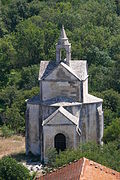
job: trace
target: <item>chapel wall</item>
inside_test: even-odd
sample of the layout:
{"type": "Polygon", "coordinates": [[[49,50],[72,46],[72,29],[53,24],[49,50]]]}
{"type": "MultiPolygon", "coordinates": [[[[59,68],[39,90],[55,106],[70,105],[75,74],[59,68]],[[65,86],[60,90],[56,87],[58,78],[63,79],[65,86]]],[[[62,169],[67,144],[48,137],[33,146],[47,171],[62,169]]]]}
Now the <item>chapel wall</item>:
{"type": "Polygon", "coordinates": [[[75,116],[79,118],[80,117],[80,113],[82,105],[75,105],[73,106],[65,106],[64,108],[69,112],[75,116]]]}
{"type": "Polygon", "coordinates": [[[27,126],[27,130],[26,128],[27,134],[27,153],[31,152],[32,153],[35,155],[39,155],[40,153],[40,149],[39,134],[39,105],[35,104],[37,105],[33,104],[28,104],[27,106],[27,110],[29,114],[28,113],[27,126]]]}
{"type": "Polygon", "coordinates": [[[76,126],[74,125],[55,125],[57,126],[50,125],[52,126],[48,125],[50,126],[45,125],[44,127],[43,125],[44,139],[44,158],[46,162],[47,160],[47,152],[49,148],[54,148],[54,139],[57,134],[60,133],[64,134],[66,138],[66,148],[76,148],[78,144],[78,136],[76,130],[76,126]]]}
{"type": "Polygon", "coordinates": [[[81,140],[83,142],[87,142],[93,140],[91,141],[96,141],[97,143],[97,128],[100,128],[97,125],[98,118],[97,113],[97,104],[95,103],[93,104],[83,104],[82,107],[80,114],[80,127],[82,131],[82,135],[81,140]]]}
{"type": "Polygon", "coordinates": [[[80,101],[82,100],[81,96],[81,92],[80,83],[79,81],[43,81],[42,84],[42,100],[44,101],[48,99],[55,98],[53,97],[61,96],[71,98],[76,101],[80,101]]]}
{"type": "Polygon", "coordinates": [[[45,120],[47,118],[54,112],[58,109],[58,107],[48,106],[42,106],[42,120],[45,120]]]}

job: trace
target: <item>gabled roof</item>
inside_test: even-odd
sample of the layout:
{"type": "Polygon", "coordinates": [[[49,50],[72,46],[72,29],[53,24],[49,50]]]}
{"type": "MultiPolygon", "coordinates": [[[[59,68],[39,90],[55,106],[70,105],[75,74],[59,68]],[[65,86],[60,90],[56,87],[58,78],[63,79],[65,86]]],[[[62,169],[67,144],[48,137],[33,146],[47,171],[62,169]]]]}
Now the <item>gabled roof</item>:
{"type": "MultiPolygon", "coordinates": [[[[62,65],[65,67],[72,73],[81,80],[85,80],[87,77],[88,76],[87,71],[87,62],[83,60],[71,60],[70,62],[70,66],[69,66],[62,62],[62,65]]],[[[39,78],[38,78],[39,80],[43,79],[49,75],[58,65],[55,61],[41,61],[40,64],[39,78]]]]}
{"type": "Polygon", "coordinates": [[[80,80],[78,76],[76,74],[72,69],[72,68],[63,62],[61,62],[60,65],[61,65],[66,69],[79,80],[80,80]]]}
{"type": "Polygon", "coordinates": [[[43,125],[47,124],[50,120],[52,120],[53,117],[57,115],[57,113],[61,112],[60,113],[62,114],[74,124],[77,125],[78,123],[78,118],[73,115],[62,107],[59,108],[52,114],[46,119],[43,121],[43,125]]]}
{"type": "Polygon", "coordinates": [[[48,173],[47,175],[43,176],[42,176],[36,179],[43,180],[120,180],[120,173],[104,166],[95,162],[90,160],[83,157],[79,160],[69,164],[64,167],[59,168],[59,169],[54,172],[48,173]]]}
{"type": "Polygon", "coordinates": [[[49,76],[53,73],[54,73],[55,70],[57,70],[57,68],[61,67],[66,69],[68,74],[69,72],[70,74],[68,75],[72,74],[71,75],[75,77],[73,78],[80,80],[79,78],[69,66],[63,62],[61,62],[57,65],[59,66],[57,66],[51,71],[50,72],[48,75],[45,75],[47,76],[43,79],[47,79],[48,76],[49,79],[49,76]]]}
{"type": "Polygon", "coordinates": [[[52,70],[53,72],[53,70],[57,65],[55,61],[41,61],[40,64],[39,76],[38,79],[41,80],[39,79],[44,79],[52,70]]]}

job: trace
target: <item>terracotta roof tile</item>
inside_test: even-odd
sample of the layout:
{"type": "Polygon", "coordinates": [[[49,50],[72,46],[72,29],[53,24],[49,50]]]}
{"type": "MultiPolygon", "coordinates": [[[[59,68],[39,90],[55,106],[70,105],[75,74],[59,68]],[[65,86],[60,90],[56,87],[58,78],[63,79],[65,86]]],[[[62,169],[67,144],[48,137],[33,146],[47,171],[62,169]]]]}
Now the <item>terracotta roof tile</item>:
{"type": "Polygon", "coordinates": [[[120,180],[120,173],[104,166],[100,164],[94,162],[85,158],[81,158],[81,159],[75,162],[69,164],[64,167],[58,169],[54,172],[48,173],[47,175],[39,177],[38,180],[120,180]]]}

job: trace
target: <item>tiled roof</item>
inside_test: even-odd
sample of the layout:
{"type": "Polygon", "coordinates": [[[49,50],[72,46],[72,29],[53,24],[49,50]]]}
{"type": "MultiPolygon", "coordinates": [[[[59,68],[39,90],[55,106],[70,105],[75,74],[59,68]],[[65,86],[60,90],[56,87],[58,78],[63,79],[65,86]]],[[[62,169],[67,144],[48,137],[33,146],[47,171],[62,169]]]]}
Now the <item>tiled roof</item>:
{"type": "MultiPolygon", "coordinates": [[[[70,71],[77,77],[81,80],[83,80],[87,78],[87,62],[83,60],[74,60],[70,61],[70,66],[69,66],[62,62],[62,65],[63,63],[65,67],[69,68],[70,71]]],[[[56,61],[41,61],[40,64],[39,79],[38,77],[39,81],[41,79],[43,79],[51,73],[58,65],[57,66],[56,61]]]]}
{"type": "Polygon", "coordinates": [[[64,167],[60,168],[54,172],[49,173],[46,175],[42,176],[36,179],[39,180],[120,180],[120,173],[104,166],[102,165],[85,158],[81,158],[81,159],[77,161],[67,165],[64,167]]]}

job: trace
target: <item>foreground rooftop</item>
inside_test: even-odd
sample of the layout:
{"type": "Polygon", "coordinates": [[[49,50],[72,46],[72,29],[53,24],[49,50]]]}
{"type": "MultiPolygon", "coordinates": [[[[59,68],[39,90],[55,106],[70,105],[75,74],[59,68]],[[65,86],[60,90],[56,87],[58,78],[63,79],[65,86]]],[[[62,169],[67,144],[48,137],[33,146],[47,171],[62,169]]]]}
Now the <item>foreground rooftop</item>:
{"type": "Polygon", "coordinates": [[[100,164],[90,160],[83,157],[79,160],[64,166],[58,169],[53,172],[49,173],[46,175],[42,176],[36,179],[39,180],[120,180],[120,173],[116,171],[106,167],[100,164]]]}

